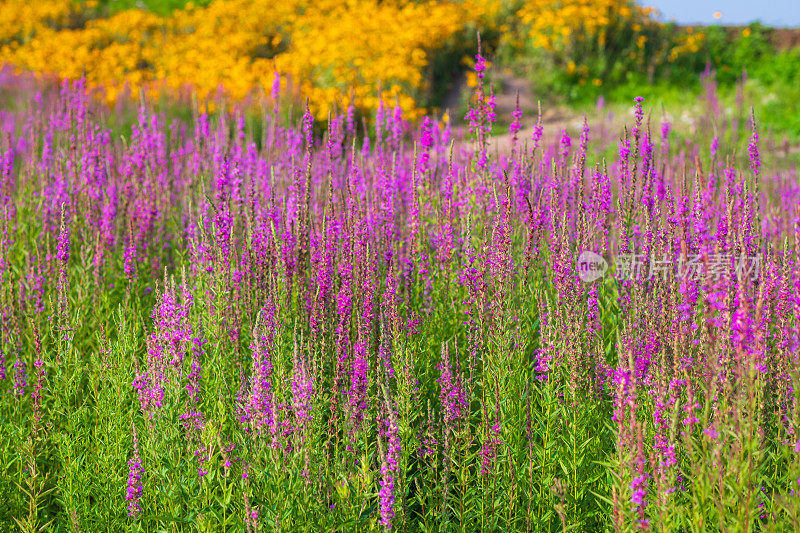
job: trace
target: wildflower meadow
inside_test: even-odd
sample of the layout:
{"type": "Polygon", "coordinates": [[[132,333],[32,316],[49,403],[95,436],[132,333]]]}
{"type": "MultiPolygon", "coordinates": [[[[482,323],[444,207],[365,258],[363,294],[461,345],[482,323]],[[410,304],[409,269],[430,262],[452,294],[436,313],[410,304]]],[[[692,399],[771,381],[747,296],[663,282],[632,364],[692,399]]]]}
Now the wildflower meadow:
{"type": "Polygon", "coordinates": [[[280,72],[271,72],[257,101],[226,98],[169,106],[147,91],[114,93],[80,75],[51,81],[9,66],[0,74],[0,531],[190,531],[423,532],[526,531],[790,532],[800,530],[800,186],[792,150],[762,128],[758,107],[739,102],[730,114],[720,107],[717,86],[706,78],[701,115],[690,130],[639,96],[628,102],[623,126],[606,118],[550,133],[541,112],[515,106],[500,149],[497,101],[485,56],[477,41],[470,59],[472,92],[464,117],[430,113],[378,89],[368,108],[331,101],[320,118],[320,94],[299,102],[280,72]]]}

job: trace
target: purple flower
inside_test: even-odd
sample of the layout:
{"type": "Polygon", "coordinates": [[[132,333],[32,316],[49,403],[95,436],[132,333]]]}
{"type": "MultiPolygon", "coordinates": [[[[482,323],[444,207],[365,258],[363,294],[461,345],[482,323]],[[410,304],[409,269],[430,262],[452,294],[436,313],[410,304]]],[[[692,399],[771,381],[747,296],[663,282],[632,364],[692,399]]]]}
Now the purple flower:
{"type": "Polygon", "coordinates": [[[187,382],[186,387],[189,397],[189,402],[196,405],[200,400],[200,381],[202,377],[201,370],[201,359],[205,353],[203,347],[206,341],[200,337],[196,336],[192,338],[192,355],[191,368],[190,372],[187,376],[187,382]]]}
{"type": "Polygon", "coordinates": [[[512,135],[515,142],[517,138],[517,135],[521,128],[521,120],[523,113],[519,106],[519,93],[517,90],[516,96],[515,107],[511,114],[513,119],[511,124],[509,127],[509,131],[512,135]]]}
{"type": "Polygon", "coordinates": [[[278,99],[280,95],[281,85],[281,77],[279,72],[275,71],[273,75],[273,82],[271,90],[271,97],[277,109],[278,99]]]}
{"type": "Polygon", "coordinates": [[[758,175],[761,163],[758,146],[759,142],[759,138],[756,127],[755,115],[752,115],[752,130],[748,146],[748,150],[750,161],[750,167],[754,174],[758,175]]]}
{"type": "Polygon", "coordinates": [[[420,147],[422,148],[422,152],[419,157],[419,172],[422,174],[426,174],[430,168],[430,156],[429,149],[434,146],[433,129],[433,121],[428,117],[424,117],[420,129],[420,147]]]}
{"type": "Polygon", "coordinates": [[[467,402],[466,395],[460,382],[460,377],[457,372],[454,378],[450,363],[449,351],[447,347],[443,347],[442,354],[442,361],[437,367],[441,372],[440,376],[437,380],[440,386],[440,398],[445,421],[449,423],[460,419],[466,413],[467,407],[467,402]]]}
{"type": "Polygon", "coordinates": [[[351,374],[351,384],[348,392],[349,398],[350,419],[354,429],[359,428],[364,418],[365,412],[369,405],[367,396],[368,388],[368,379],[369,365],[362,348],[356,356],[353,362],[351,374]]]}
{"type": "Polygon", "coordinates": [[[141,507],[140,503],[142,495],[143,487],[141,479],[144,471],[139,454],[139,443],[134,426],[133,432],[134,440],[134,448],[133,455],[128,462],[129,466],[129,470],[126,494],[125,498],[128,503],[128,515],[132,517],[137,518],[141,513],[141,507]]]}
{"type": "Polygon", "coordinates": [[[15,371],[15,376],[13,388],[15,396],[20,397],[24,395],[27,384],[27,376],[26,372],[27,366],[24,360],[19,356],[18,356],[13,366],[15,371]]]}
{"type": "Polygon", "coordinates": [[[132,281],[136,276],[136,263],[137,259],[136,246],[131,240],[125,247],[124,252],[124,259],[123,270],[128,281],[132,281]]]}
{"type": "Polygon", "coordinates": [[[392,520],[395,515],[394,506],[396,497],[395,492],[395,480],[399,470],[399,461],[402,448],[396,417],[388,398],[385,397],[385,407],[388,413],[387,419],[381,425],[381,431],[378,441],[381,460],[381,475],[379,497],[380,518],[379,523],[388,530],[392,528],[392,520]],[[385,450],[383,443],[385,438],[386,445],[385,450]]]}
{"type": "Polygon", "coordinates": [[[644,505],[647,492],[648,478],[648,474],[642,474],[634,478],[631,484],[631,489],[632,493],[631,498],[631,502],[640,507],[644,505]]]}
{"type": "Polygon", "coordinates": [[[559,165],[562,169],[568,162],[569,153],[571,145],[571,139],[565,128],[562,133],[559,145],[561,149],[559,155],[559,165]]]}
{"type": "Polygon", "coordinates": [[[495,461],[498,447],[502,442],[499,437],[500,433],[500,423],[498,419],[492,427],[488,429],[484,442],[481,449],[478,454],[481,458],[481,475],[485,476],[494,471],[495,461]]]}
{"type": "Polygon", "coordinates": [[[642,104],[645,98],[638,96],[634,98],[635,105],[634,106],[634,115],[635,123],[631,131],[634,138],[638,139],[640,133],[644,115],[642,104]]]}

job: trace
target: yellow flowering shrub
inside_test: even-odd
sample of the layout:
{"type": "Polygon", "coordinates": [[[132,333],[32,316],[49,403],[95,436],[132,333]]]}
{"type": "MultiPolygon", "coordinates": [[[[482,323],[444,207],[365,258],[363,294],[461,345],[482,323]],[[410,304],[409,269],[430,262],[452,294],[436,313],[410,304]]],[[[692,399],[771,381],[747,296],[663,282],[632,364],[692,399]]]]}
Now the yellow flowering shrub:
{"type": "MultiPolygon", "coordinates": [[[[220,95],[235,102],[269,93],[275,71],[290,81],[295,94],[307,99],[318,118],[325,118],[333,106],[343,107],[353,103],[367,113],[376,109],[381,101],[392,104],[396,100],[410,119],[422,114],[418,101],[429,89],[431,56],[467,28],[482,26],[502,41],[531,44],[555,58],[554,65],[568,76],[569,82],[601,86],[606,80],[610,56],[604,53],[608,39],[615,39],[622,68],[643,68],[648,57],[668,62],[701,49],[703,34],[683,31],[663,50],[656,50],[659,24],[653,16],[654,11],[631,0],[215,0],[200,8],[190,3],[166,16],[140,9],[128,9],[106,17],[95,0],[0,0],[0,61],[25,69],[70,78],[85,76],[90,85],[103,87],[110,104],[124,91],[194,91],[203,106],[220,95]]],[[[475,75],[467,75],[468,85],[475,85],[475,75]]],[[[471,66],[471,54],[464,63],[471,66]]]]}
{"type": "Polygon", "coordinates": [[[573,40],[589,37],[597,38],[601,44],[605,44],[608,30],[624,21],[630,21],[635,32],[640,33],[646,25],[657,24],[652,15],[656,12],[651,8],[641,6],[632,0],[527,0],[518,13],[519,19],[526,25],[530,37],[534,42],[535,46],[552,51],[568,46],[573,40]]]}
{"type": "Polygon", "coordinates": [[[705,34],[700,32],[696,32],[690,27],[684,33],[679,36],[675,45],[670,51],[669,60],[673,61],[686,54],[697,53],[701,48],[705,40],[705,34]]]}
{"type": "Polygon", "coordinates": [[[66,17],[74,5],[68,0],[26,4],[18,0],[0,4],[11,16],[0,18],[0,61],[38,72],[47,72],[74,79],[84,74],[91,84],[105,87],[110,103],[126,85],[135,93],[141,87],[151,90],[193,88],[201,101],[220,93],[238,101],[260,90],[268,93],[275,71],[289,77],[321,119],[325,117],[333,104],[347,105],[351,96],[364,111],[376,110],[380,98],[397,101],[411,118],[419,114],[414,98],[426,88],[425,70],[430,53],[470,21],[478,20],[490,13],[494,5],[480,0],[455,0],[418,2],[398,0],[216,0],[201,8],[189,4],[166,18],[140,9],[126,10],[109,17],[91,19],[80,29],[68,29],[52,22],[66,17]]]}
{"type": "Polygon", "coordinates": [[[3,0],[0,4],[0,44],[18,40],[24,40],[36,31],[43,27],[60,25],[66,22],[71,14],[75,13],[75,6],[72,2],[60,0],[3,0]]]}
{"type": "Polygon", "coordinates": [[[644,6],[633,0],[526,0],[517,12],[522,32],[529,46],[536,50],[556,68],[552,79],[558,79],[559,88],[568,89],[576,83],[583,85],[589,83],[597,88],[609,81],[620,82],[631,72],[645,72],[651,77],[665,65],[694,54],[701,49],[705,37],[702,33],[663,24],[656,19],[657,10],[644,6]]]}

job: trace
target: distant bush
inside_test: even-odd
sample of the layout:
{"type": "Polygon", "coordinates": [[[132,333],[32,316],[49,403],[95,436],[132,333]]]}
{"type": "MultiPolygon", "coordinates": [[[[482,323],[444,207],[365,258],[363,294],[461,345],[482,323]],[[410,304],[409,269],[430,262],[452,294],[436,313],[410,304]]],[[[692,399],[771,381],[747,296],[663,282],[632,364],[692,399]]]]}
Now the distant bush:
{"type": "Polygon", "coordinates": [[[517,10],[518,21],[513,34],[501,43],[502,53],[507,61],[527,69],[538,91],[572,101],[594,98],[624,85],[636,86],[659,83],[681,87],[699,87],[701,72],[713,73],[715,82],[730,86],[742,79],[743,72],[767,85],[794,84],[800,81],[800,51],[791,49],[780,51],[776,48],[775,30],[756,23],[743,27],[706,26],[697,27],[658,22],[654,9],[642,7],[630,0],[535,0],[521,4],[517,10]]]}

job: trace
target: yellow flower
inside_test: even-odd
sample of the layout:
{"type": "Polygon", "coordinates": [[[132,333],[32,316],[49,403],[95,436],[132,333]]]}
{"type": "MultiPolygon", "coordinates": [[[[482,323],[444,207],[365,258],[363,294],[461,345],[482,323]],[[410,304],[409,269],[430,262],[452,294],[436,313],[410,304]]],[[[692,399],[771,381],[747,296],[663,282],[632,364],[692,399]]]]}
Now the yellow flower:
{"type": "MultiPolygon", "coordinates": [[[[604,47],[610,28],[622,21],[632,26],[639,49],[643,49],[648,39],[642,32],[658,23],[653,18],[657,12],[640,6],[633,0],[526,0],[514,15],[515,25],[507,25],[507,2],[500,0],[251,0],[214,0],[202,7],[191,2],[163,17],[141,9],[124,10],[104,19],[91,19],[82,28],[68,29],[71,16],[91,17],[97,1],[49,0],[0,0],[0,62],[31,70],[73,78],[85,75],[90,85],[106,87],[109,104],[121,95],[126,83],[135,92],[141,86],[146,92],[181,91],[191,86],[200,102],[221,95],[229,102],[269,92],[274,71],[280,72],[284,81],[283,94],[305,96],[317,118],[325,119],[330,108],[352,102],[367,112],[375,110],[381,101],[390,106],[397,102],[409,119],[422,113],[414,99],[428,88],[427,70],[431,52],[468,27],[483,26],[510,33],[518,22],[524,25],[524,34],[534,46],[561,54],[576,42],[594,39],[604,47]]],[[[672,60],[701,46],[704,35],[689,29],[668,56],[672,60]]],[[[569,62],[567,72],[580,75],[584,83],[591,79],[588,67],[569,62]]],[[[473,58],[468,54],[460,61],[470,69],[473,65],[473,58]]],[[[466,82],[473,87],[478,78],[470,72],[466,82]]],[[[515,44],[518,34],[504,38],[506,44],[515,44]]],[[[590,80],[595,86],[602,82],[597,78],[590,80]]]]}
{"type": "MultiPolygon", "coordinates": [[[[365,110],[375,109],[379,88],[391,86],[405,112],[418,113],[413,97],[424,88],[428,55],[426,51],[437,47],[470,22],[493,15],[501,8],[500,1],[450,0],[417,4],[403,0],[284,0],[215,0],[205,7],[196,7],[191,3],[164,18],[140,9],[125,10],[105,19],[90,20],[82,29],[70,30],[63,24],[79,5],[69,0],[6,0],[0,3],[0,60],[32,70],[76,78],[84,73],[91,85],[169,88],[193,87],[200,99],[219,93],[238,100],[271,85],[272,72],[278,70],[306,92],[318,116],[325,114],[331,100],[351,93],[365,110]]],[[[111,90],[106,96],[112,101],[116,93],[111,90]]]]}

